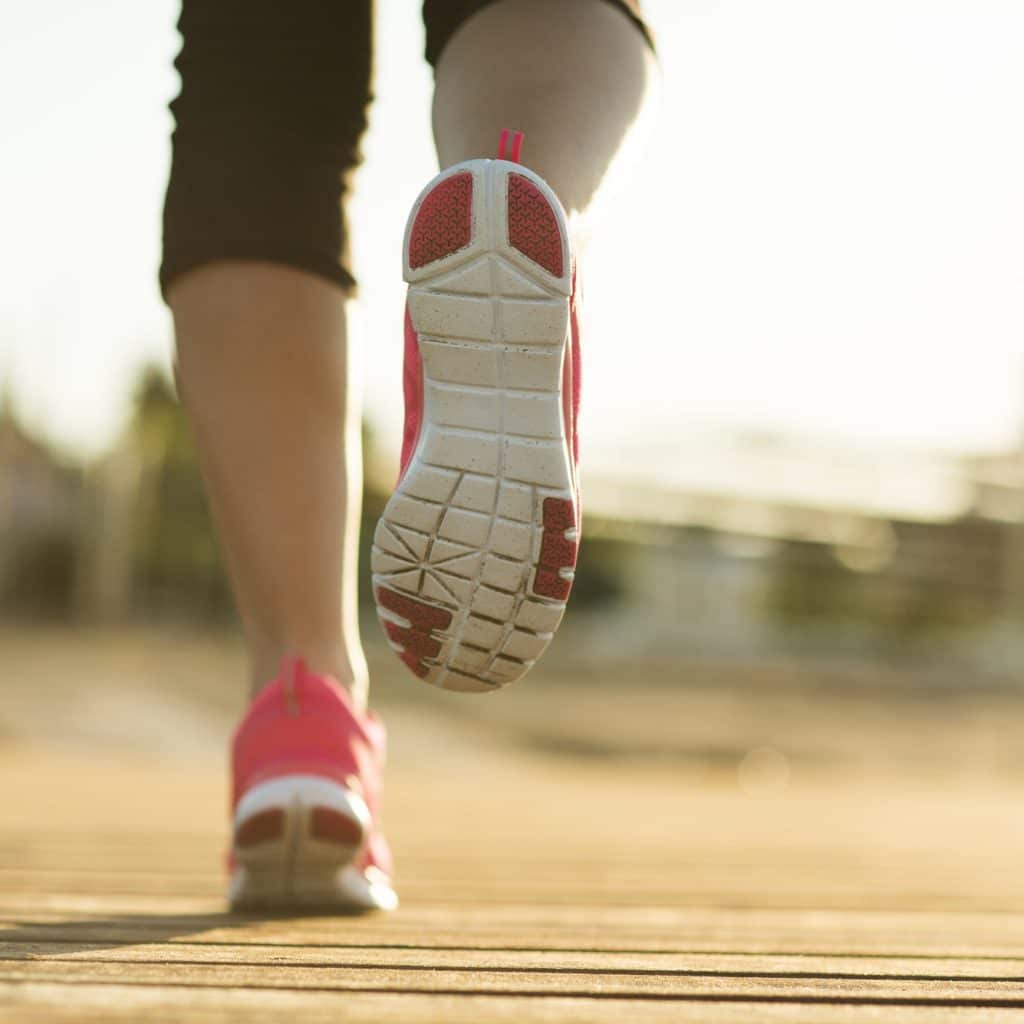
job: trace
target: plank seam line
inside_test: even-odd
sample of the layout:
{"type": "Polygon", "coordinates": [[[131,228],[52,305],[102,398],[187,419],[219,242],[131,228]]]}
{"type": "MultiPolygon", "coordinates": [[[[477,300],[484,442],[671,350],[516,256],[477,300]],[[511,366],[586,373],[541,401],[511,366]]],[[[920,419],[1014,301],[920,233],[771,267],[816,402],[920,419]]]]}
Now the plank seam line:
{"type": "MultiPolygon", "coordinates": [[[[761,958],[795,958],[899,960],[953,960],[987,962],[992,961],[1024,962],[1024,958],[1016,954],[975,954],[939,953],[933,954],[890,952],[877,953],[810,951],[738,951],[734,949],[685,949],[661,947],[636,948],[521,946],[415,944],[409,943],[267,942],[248,941],[243,942],[207,939],[198,936],[187,940],[156,938],[152,942],[165,942],[169,945],[197,945],[222,947],[347,949],[416,950],[447,952],[507,952],[618,955],[636,955],[723,956],[761,958]]],[[[144,944],[139,938],[70,940],[65,936],[27,936],[23,938],[4,938],[4,942],[14,945],[40,943],[93,945],[98,941],[114,946],[144,944]]],[[[23,926],[21,922],[9,920],[4,923],[10,928],[61,927],[61,925],[35,925],[23,926]]],[[[122,925],[126,931],[145,930],[148,925],[122,925]]],[[[219,917],[210,920],[210,927],[216,927],[219,917]]],[[[76,930],[81,923],[76,921],[73,926],[76,930]]]]}
{"type": "Polygon", "coordinates": [[[663,1002],[826,1005],[975,1008],[1024,1008],[1024,997],[1014,999],[986,998],[961,999],[938,997],[838,996],[760,995],[693,993],[597,993],[585,990],[562,991],[442,988],[430,989],[357,986],[313,986],[258,984],[234,985],[189,981],[102,980],[37,977],[6,977],[0,974],[0,984],[21,985],[57,984],[72,987],[202,989],[213,991],[272,991],[297,993],[387,995],[399,997],[452,997],[584,1000],[599,1002],[663,1002]]]}
{"type": "Polygon", "coordinates": [[[68,964],[106,964],[158,966],[163,965],[207,967],[271,967],[282,969],[397,971],[428,973],[463,971],[503,974],[582,975],[632,977],[814,980],[939,982],[953,984],[1021,984],[1024,976],[880,974],[832,972],[743,971],[682,969],[515,966],[483,966],[471,963],[430,965],[397,963],[328,961],[280,963],[263,960],[204,960],[169,958],[147,959],[86,958],[62,959],[59,955],[12,958],[0,955],[0,962],[14,963],[26,961],[35,963],[68,964]]]}

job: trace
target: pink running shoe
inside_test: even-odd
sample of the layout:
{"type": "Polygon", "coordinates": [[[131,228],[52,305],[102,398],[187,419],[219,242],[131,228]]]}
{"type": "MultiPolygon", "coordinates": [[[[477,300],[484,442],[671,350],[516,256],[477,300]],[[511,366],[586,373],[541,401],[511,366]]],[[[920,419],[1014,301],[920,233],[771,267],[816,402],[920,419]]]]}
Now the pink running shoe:
{"type": "Polygon", "coordinates": [[[345,690],[331,678],[311,673],[298,658],[284,660],[280,676],[257,695],[233,738],[233,833],[229,898],[233,909],[290,908],[342,911],[388,910],[398,906],[391,880],[391,855],[377,825],[385,745],[384,723],[371,714],[354,709],[345,690]]]}
{"type": "Polygon", "coordinates": [[[404,276],[409,285],[405,322],[405,427],[400,480],[376,529],[372,559],[373,584],[380,620],[392,646],[415,675],[442,688],[463,691],[490,691],[523,677],[548,645],[564,613],[577,556],[580,517],[576,474],[579,354],[575,273],[564,213],[557,197],[540,177],[517,162],[521,135],[516,133],[510,160],[477,159],[446,169],[425,188],[411,210],[404,243],[404,276]]]}

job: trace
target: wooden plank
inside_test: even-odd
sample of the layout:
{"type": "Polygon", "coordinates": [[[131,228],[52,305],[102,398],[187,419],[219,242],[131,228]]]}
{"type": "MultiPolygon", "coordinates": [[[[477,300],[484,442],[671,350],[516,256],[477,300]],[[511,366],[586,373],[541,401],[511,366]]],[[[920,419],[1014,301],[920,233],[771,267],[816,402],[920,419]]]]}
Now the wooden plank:
{"type": "Polygon", "coordinates": [[[77,941],[0,942],[0,961],[29,959],[50,961],[187,964],[230,964],[244,962],[249,965],[334,967],[373,970],[419,969],[528,971],[552,973],[701,976],[744,978],[767,977],[846,979],[880,979],[931,982],[988,980],[1024,984],[1024,958],[923,958],[697,953],[629,953],[602,951],[496,950],[435,948],[427,946],[413,948],[269,943],[209,943],[180,941],[103,946],[77,941]]]}
{"type": "Polygon", "coordinates": [[[726,1003],[714,1001],[647,1001],[613,998],[534,997],[344,992],[340,993],[93,984],[75,985],[71,992],[63,983],[0,983],[0,1005],[8,1007],[20,1022],[61,1023],[190,1021],[202,1024],[293,1024],[297,1018],[305,1024],[451,1024],[617,1024],[690,1024],[957,1024],[993,1024],[1018,1018],[1017,1011],[975,1007],[814,1004],[758,1002],[726,1003]]]}
{"type": "Polygon", "coordinates": [[[164,985],[173,984],[200,987],[268,989],[308,989],[326,992],[367,991],[430,994],[474,993],[487,995],[516,994],[523,996],[558,995],[575,998],[615,996],[637,999],[698,999],[736,1002],[861,1003],[868,1005],[951,1005],[1024,1009],[1024,988],[1019,979],[923,981],[905,978],[789,976],[757,976],[646,974],[581,973],[572,971],[495,970],[433,967],[372,969],[324,963],[317,967],[241,962],[223,964],[170,962],[159,956],[154,961],[112,962],[96,959],[8,961],[0,965],[0,981],[60,982],[66,985],[97,983],[164,985]]]}

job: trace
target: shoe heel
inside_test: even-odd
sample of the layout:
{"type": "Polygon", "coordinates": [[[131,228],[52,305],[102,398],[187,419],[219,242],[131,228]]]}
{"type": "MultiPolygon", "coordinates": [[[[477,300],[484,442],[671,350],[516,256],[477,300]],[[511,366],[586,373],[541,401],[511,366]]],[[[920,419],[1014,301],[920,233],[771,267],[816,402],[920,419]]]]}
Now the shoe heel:
{"type": "Polygon", "coordinates": [[[253,787],[238,804],[233,821],[232,855],[234,866],[229,896],[233,908],[319,905],[337,898],[337,875],[357,858],[368,838],[371,817],[362,796],[344,786],[319,776],[293,775],[279,777],[253,787]]]}

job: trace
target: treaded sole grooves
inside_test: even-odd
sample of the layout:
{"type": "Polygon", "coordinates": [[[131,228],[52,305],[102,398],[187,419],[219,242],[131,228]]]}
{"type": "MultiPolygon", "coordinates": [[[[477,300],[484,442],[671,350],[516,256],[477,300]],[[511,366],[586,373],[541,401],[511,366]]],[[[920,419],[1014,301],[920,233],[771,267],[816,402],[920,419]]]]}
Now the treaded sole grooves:
{"type": "Polygon", "coordinates": [[[404,259],[411,323],[417,334],[423,373],[423,419],[415,451],[376,529],[372,559],[373,586],[379,617],[393,649],[419,678],[446,689],[490,691],[522,677],[544,651],[561,619],[572,580],[578,541],[575,480],[566,427],[562,378],[569,334],[571,272],[564,212],[546,184],[519,164],[477,159],[444,172],[426,188],[410,214],[404,259]]]}

